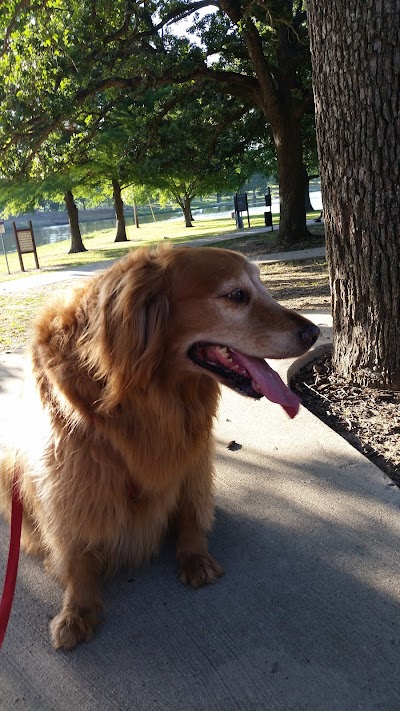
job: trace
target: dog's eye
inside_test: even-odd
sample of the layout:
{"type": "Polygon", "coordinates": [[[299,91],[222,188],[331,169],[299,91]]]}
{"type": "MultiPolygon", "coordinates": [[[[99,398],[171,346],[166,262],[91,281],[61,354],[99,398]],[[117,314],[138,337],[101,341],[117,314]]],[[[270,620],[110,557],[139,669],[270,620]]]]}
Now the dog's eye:
{"type": "Polygon", "coordinates": [[[249,301],[249,297],[246,291],[240,288],[238,288],[225,295],[225,298],[228,298],[235,302],[240,303],[246,303],[249,301]]]}

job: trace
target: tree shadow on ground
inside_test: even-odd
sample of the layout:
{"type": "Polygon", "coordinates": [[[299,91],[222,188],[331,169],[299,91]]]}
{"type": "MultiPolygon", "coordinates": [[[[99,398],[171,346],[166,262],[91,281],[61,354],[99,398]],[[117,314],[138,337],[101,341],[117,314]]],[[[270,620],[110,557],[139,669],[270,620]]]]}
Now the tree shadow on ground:
{"type": "MultiPolygon", "coordinates": [[[[225,567],[226,575],[214,585],[194,592],[181,584],[175,573],[174,543],[169,537],[154,563],[133,573],[121,572],[105,584],[106,620],[93,642],[77,648],[72,654],[52,652],[49,644],[46,620],[58,611],[62,595],[57,585],[47,578],[37,562],[23,556],[13,614],[2,655],[0,694],[4,711],[15,709],[16,698],[23,699],[27,708],[69,710],[73,708],[138,709],[201,711],[320,709],[326,711],[383,708],[395,711],[400,707],[400,627],[397,554],[400,544],[400,532],[397,520],[399,501],[386,492],[381,496],[374,482],[368,479],[361,488],[346,471],[346,460],[336,462],[330,470],[314,459],[285,466],[276,454],[243,450],[217,452],[217,515],[210,541],[211,552],[225,567]]],[[[0,556],[5,565],[7,536],[5,524],[1,523],[0,556]]]]}

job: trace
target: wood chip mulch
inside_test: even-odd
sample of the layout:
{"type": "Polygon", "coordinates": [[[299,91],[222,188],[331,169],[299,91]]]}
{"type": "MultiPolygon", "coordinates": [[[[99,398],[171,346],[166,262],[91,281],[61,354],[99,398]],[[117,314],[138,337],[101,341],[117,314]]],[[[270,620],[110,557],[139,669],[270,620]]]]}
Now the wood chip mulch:
{"type": "Polygon", "coordinates": [[[308,364],[294,376],[291,386],[300,396],[304,406],[338,433],[388,475],[396,485],[400,487],[400,391],[381,391],[349,384],[332,372],[332,355],[324,353],[308,364]]]}

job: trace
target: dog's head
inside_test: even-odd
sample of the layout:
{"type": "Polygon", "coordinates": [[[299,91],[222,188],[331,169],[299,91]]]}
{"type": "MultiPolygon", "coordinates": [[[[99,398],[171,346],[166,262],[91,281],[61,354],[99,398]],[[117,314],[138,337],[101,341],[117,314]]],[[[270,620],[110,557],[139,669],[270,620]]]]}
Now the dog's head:
{"type": "Polygon", "coordinates": [[[99,376],[107,382],[103,402],[106,409],[118,403],[129,388],[147,389],[152,382],[169,383],[193,375],[205,374],[243,394],[256,398],[266,396],[281,403],[292,415],[295,404],[286,387],[264,360],[299,356],[309,349],[319,336],[319,329],[300,315],[279,305],[260,281],[258,268],[238,253],[216,248],[165,248],[154,251],[140,250],[122,260],[102,276],[98,283],[98,311],[89,328],[89,337],[84,337],[89,357],[99,376]]]}

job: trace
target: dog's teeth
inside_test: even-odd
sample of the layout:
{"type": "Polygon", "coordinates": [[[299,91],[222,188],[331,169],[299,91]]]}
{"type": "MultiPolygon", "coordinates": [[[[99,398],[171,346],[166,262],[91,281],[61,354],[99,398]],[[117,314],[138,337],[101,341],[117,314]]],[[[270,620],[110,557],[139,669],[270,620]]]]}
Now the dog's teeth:
{"type": "Polygon", "coordinates": [[[221,355],[226,358],[228,358],[229,357],[228,350],[226,347],[218,347],[218,350],[221,355]]]}

